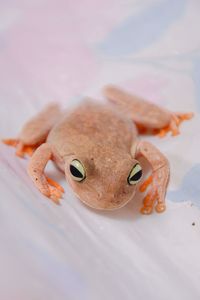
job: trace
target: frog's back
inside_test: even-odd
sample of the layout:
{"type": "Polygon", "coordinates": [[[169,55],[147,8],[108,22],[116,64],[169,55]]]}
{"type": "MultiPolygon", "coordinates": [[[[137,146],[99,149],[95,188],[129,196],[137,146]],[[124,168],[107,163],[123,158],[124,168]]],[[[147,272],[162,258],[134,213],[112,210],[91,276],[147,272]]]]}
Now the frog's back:
{"type": "Polygon", "coordinates": [[[111,106],[97,103],[89,101],[85,101],[80,105],[70,112],[65,114],[63,118],[51,131],[48,138],[48,142],[53,144],[57,149],[61,155],[67,155],[67,153],[73,152],[78,147],[89,147],[89,145],[95,145],[101,147],[105,145],[108,147],[115,147],[119,149],[130,148],[133,140],[137,135],[136,128],[131,120],[122,115],[111,106]]]}

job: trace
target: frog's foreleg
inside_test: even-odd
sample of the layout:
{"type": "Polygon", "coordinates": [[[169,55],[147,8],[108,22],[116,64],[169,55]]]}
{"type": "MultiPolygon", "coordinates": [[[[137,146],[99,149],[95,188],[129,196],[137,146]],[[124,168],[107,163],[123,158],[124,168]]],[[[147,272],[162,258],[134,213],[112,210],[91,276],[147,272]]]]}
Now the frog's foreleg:
{"type": "Polygon", "coordinates": [[[138,142],[136,149],[136,158],[142,156],[150,163],[152,170],[152,175],[144,182],[140,188],[140,192],[144,192],[149,185],[149,189],[146,196],[143,201],[143,206],[141,209],[141,213],[145,214],[149,214],[152,212],[155,202],[157,202],[155,208],[158,213],[162,212],[166,209],[165,202],[165,196],[168,183],[169,179],[170,172],[169,163],[167,159],[158,149],[148,142],[138,142]]]}
{"type": "Polygon", "coordinates": [[[58,204],[64,190],[59,184],[53,181],[53,180],[46,177],[44,171],[46,166],[48,162],[52,157],[52,150],[50,145],[46,143],[45,143],[40,146],[36,150],[31,158],[31,159],[28,166],[28,172],[32,180],[41,193],[50,198],[55,202],[58,204]]]}
{"type": "Polygon", "coordinates": [[[113,103],[123,112],[130,116],[137,126],[140,132],[145,133],[148,129],[153,130],[153,132],[161,137],[165,136],[169,132],[171,132],[173,136],[179,134],[179,126],[181,122],[185,120],[189,120],[193,115],[193,113],[188,113],[184,114],[178,113],[173,113],[169,111],[154,104],[144,100],[136,96],[130,94],[114,86],[106,86],[103,91],[104,95],[113,103]]]}
{"type": "Polygon", "coordinates": [[[16,155],[23,157],[25,153],[31,155],[36,148],[45,141],[47,137],[49,132],[51,129],[59,119],[61,115],[61,111],[58,105],[56,104],[51,104],[34,117],[24,125],[17,139],[9,139],[3,140],[4,143],[8,145],[16,147],[16,155]]]}

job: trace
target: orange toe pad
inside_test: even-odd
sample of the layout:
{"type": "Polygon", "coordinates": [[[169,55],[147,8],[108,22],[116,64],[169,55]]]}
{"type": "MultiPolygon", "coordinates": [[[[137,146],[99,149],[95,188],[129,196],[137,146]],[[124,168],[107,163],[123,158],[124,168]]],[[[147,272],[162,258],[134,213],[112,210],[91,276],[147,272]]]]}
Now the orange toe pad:
{"type": "Polygon", "coordinates": [[[183,121],[190,120],[193,116],[195,114],[191,113],[185,113],[183,114],[179,113],[175,113],[171,115],[171,119],[169,125],[161,129],[156,129],[154,130],[154,134],[159,136],[161,138],[166,136],[167,134],[167,133],[171,132],[172,136],[176,136],[180,133],[179,130],[180,125],[183,121]]]}
{"type": "Polygon", "coordinates": [[[2,142],[7,145],[10,146],[16,147],[18,143],[18,140],[16,139],[3,139],[2,142]]]}
{"type": "Polygon", "coordinates": [[[142,184],[139,189],[141,193],[142,192],[145,192],[148,187],[152,182],[153,178],[152,175],[148,177],[142,184]]]}
{"type": "Polygon", "coordinates": [[[62,193],[64,193],[64,190],[62,186],[57,183],[57,182],[50,178],[46,177],[47,181],[50,185],[54,187],[62,193]]]}
{"type": "Polygon", "coordinates": [[[5,139],[1,141],[3,142],[3,143],[9,146],[15,147],[16,149],[16,155],[20,157],[24,157],[25,154],[29,155],[30,157],[36,149],[37,148],[36,146],[24,145],[20,140],[16,139],[5,139]]]}

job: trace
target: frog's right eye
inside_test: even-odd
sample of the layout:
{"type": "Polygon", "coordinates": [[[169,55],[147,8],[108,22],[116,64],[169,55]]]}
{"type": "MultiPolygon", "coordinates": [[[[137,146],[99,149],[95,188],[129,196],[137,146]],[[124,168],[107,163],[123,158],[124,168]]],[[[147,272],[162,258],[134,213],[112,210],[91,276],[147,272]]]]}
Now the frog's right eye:
{"type": "Polygon", "coordinates": [[[138,183],[141,179],[142,175],[142,169],[139,163],[137,163],[132,169],[127,179],[129,185],[134,185],[138,183]]]}
{"type": "Polygon", "coordinates": [[[85,169],[83,165],[79,160],[75,159],[70,163],[70,166],[69,167],[71,175],[74,180],[79,182],[83,181],[86,177],[86,173],[85,169]]]}

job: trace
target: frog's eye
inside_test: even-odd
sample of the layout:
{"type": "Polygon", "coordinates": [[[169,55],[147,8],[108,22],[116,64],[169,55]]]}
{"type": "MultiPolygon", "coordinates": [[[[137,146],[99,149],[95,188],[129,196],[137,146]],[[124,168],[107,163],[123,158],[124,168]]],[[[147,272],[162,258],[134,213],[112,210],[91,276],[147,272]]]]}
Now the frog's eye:
{"type": "Polygon", "coordinates": [[[70,163],[70,169],[71,175],[74,180],[79,182],[83,181],[86,177],[86,173],[85,169],[83,165],[79,160],[75,159],[70,163]]]}
{"type": "Polygon", "coordinates": [[[140,165],[140,164],[137,163],[132,169],[127,179],[128,183],[128,184],[133,185],[139,182],[142,176],[142,169],[140,165]]]}

